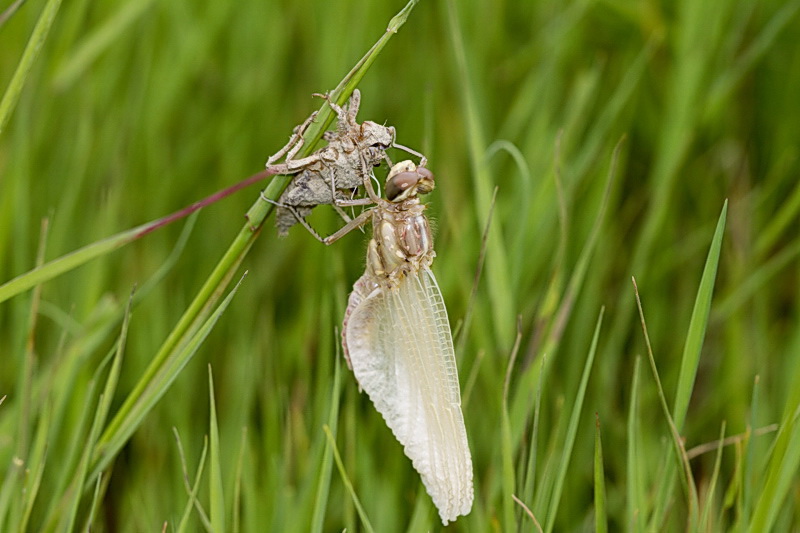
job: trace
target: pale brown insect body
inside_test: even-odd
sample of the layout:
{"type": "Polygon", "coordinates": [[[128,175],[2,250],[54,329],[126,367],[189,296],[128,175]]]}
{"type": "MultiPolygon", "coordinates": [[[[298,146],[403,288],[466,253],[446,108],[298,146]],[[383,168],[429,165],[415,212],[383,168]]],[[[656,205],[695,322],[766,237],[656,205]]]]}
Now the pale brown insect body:
{"type": "Polygon", "coordinates": [[[460,401],[460,392],[451,332],[444,302],[430,266],[435,255],[429,223],[417,195],[431,191],[434,187],[433,176],[428,170],[406,161],[394,166],[387,180],[387,200],[379,200],[370,211],[374,233],[368,245],[366,271],[355,284],[349,299],[343,327],[343,344],[348,363],[362,388],[367,393],[419,473],[445,524],[470,511],[473,499],[472,466],[460,401]]]}

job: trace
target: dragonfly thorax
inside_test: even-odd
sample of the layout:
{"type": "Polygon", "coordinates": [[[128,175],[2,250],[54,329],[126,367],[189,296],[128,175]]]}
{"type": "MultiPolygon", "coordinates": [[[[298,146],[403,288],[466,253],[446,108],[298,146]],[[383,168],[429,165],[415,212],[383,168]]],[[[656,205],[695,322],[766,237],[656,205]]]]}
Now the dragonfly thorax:
{"type": "Polygon", "coordinates": [[[424,215],[425,206],[414,200],[407,200],[400,205],[390,205],[395,208],[376,210],[373,220],[373,237],[370,242],[367,259],[369,269],[377,279],[384,279],[390,282],[398,279],[409,271],[416,271],[431,264],[434,255],[432,237],[429,223],[424,215]]]}

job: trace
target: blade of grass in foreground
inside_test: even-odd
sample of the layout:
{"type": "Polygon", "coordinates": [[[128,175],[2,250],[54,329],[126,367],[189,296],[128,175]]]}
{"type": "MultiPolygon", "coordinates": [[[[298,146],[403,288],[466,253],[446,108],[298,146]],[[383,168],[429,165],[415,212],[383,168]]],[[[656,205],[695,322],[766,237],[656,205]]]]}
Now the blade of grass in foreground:
{"type": "Polygon", "coordinates": [[[787,404],[787,409],[781,421],[779,430],[767,469],[766,480],[753,512],[752,521],[749,525],[748,532],[772,531],[780,511],[784,510],[784,503],[792,487],[792,482],[796,480],[798,469],[800,465],[800,425],[798,421],[800,414],[800,388],[795,387],[787,404]]]}
{"type": "Polygon", "coordinates": [[[81,530],[89,532],[92,531],[94,522],[100,502],[101,488],[103,485],[103,479],[99,476],[96,481],[92,499],[84,526],[81,530]]]}
{"type": "Polygon", "coordinates": [[[749,522],[753,511],[753,503],[756,484],[754,475],[755,461],[755,448],[753,440],[752,429],[758,427],[757,419],[755,418],[759,412],[760,404],[760,378],[757,374],[754,379],[750,410],[751,415],[748,427],[751,434],[746,441],[743,461],[742,492],[742,502],[741,523],[745,524],[749,522]]]}
{"type": "MultiPolygon", "coordinates": [[[[214,202],[244,187],[269,176],[271,172],[266,171],[255,175],[235,185],[192,204],[185,208],[166,216],[121,232],[73,251],[56,259],[43,264],[0,285],[0,303],[31,288],[39,285],[86,263],[93,259],[107,254],[175,221],[185,217],[214,202]]],[[[179,239],[182,244],[175,249],[182,249],[196,219],[190,217],[186,225],[187,229],[179,239]]]]}
{"type": "Polygon", "coordinates": [[[712,531],[719,530],[719,526],[715,526],[713,517],[714,511],[713,507],[714,499],[713,495],[715,490],[719,475],[723,448],[726,424],[723,420],[718,442],[717,453],[714,465],[712,476],[707,488],[707,493],[705,497],[705,504],[701,513],[700,520],[700,525],[703,531],[712,531]]]}
{"type": "Polygon", "coordinates": [[[222,481],[221,460],[220,452],[219,433],[217,418],[216,405],[214,395],[213,373],[210,364],[208,370],[210,406],[210,467],[211,465],[209,480],[210,510],[210,515],[213,531],[221,532],[226,531],[225,526],[225,508],[222,481]]]}
{"type": "MultiPolygon", "coordinates": [[[[86,486],[86,476],[91,463],[91,457],[96,441],[101,429],[105,423],[118,382],[125,348],[132,304],[135,296],[132,290],[126,307],[120,334],[117,343],[114,355],[104,388],[98,399],[91,428],[87,437],[80,447],[83,451],[78,465],[75,472],[72,476],[72,488],[64,492],[72,498],[69,514],[69,526],[63,530],[71,530],[77,517],[82,494],[86,486]]],[[[87,396],[87,403],[83,416],[87,418],[91,412],[93,396],[90,392],[87,396]]],[[[58,513],[59,508],[52,508],[51,512],[58,513]]],[[[55,513],[50,518],[55,519],[55,513]]],[[[105,365],[101,365],[98,371],[105,365]]],[[[101,481],[98,476],[97,481],[101,481]]]]}
{"type": "Polygon", "coordinates": [[[182,517],[177,526],[176,531],[179,533],[185,533],[188,529],[188,525],[191,515],[191,510],[195,507],[200,521],[203,525],[205,530],[211,532],[212,530],[211,522],[197,497],[205,466],[205,461],[208,451],[208,438],[205,438],[203,446],[198,463],[194,478],[194,484],[190,486],[190,481],[186,459],[177,430],[173,427],[183,472],[184,484],[188,497],[182,517]]]}
{"type": "MultiPolygon", "coordinates": [[[[17,373],[18,393],[19,399],[16,406],[17,428],[14,446],[16,447],[15,457],[20,459],[19,468],[10,469],[13,474],[9,476],[7,480],[9,489],[12,485],[24,485],[28,483],[27,475],[31,467],[29,463],[30,457],[29,441],[34,421],[36,398],[33,385],[36,354],[35,336],[41,301],[41,288],[37,287],[33,292],[27,311],[26,337],[25,346],[17,373]]],[[[20,515],[24,515],[23,507],[28,506],[24,499],[32,497],[24,490],[20,492],[15,490],[15,494],[22,494],[22,498],[15,498],[11,500],[4,500],[11,503],[9,524],[18,524],[24,520],[20,515]]],[[[41,224],[40,238],[36,261],[37,265],[42,263],[47,244],[49,223],[45,218],[41,224]]],[[[0,504],[0,530],[7,510],[4,505],[0,504]]],[[[40,426],[40,430],[45,429],[40,426]]]]}
{"type": "Polygon", "coordinates": [[[26,469],[25,483],[22,490],[23,502],[22,516],[17,530],[21,533],[28,531],[27,527],[38,493],[47,460],[47,449],[50,438],[51,410],[47,403],[41,412],[38,426],[31,451],[25,463],[26,469]]]}
{"type": "MultiPolygon", "coordinates": [[[[533,501],[536,484],[537,463],[538,457],[539,427],[541,404],[542,382],[543,373],[540,369],[539,374],[539,379],[536,390],[536,396],[534,402],[532,427],[529,442],[529,451],[523,492],[522,499],[529,502],[533,501]]],[[[545,365],[547,356],[543,355],[539,363],[542,368],[545,365]]]]}
{"type": "MultiPolygon", "coordinates": [[[[546,338],[542,346],[538,351],[543,355],[541,365],[530,365],[520,379],[520,384],[511,404],[511,420],[526,420],[525,412],[530,408],[526,392],[533,386],[534,380],[541,380],[548,370],[548,364],[552,363],[552,359],[543,357],[555,352],[573,308],[574,304],[582,287],[596,247],[599,241],[600,230],[602,229],[609,198],[615,177],[618,158],[624,138],[620,138],[613,151],[604,188],[604,192],[593,223],[592,230],[583,247],[574,269],[571,274],[565,291],[552,318],[546,338]]],[[[519,442],[525,426],[519,426],[513,433],[514,442],[519,442]]]]}
{"type": "MultiPolygon", "coordinates": [[[[325,511],[327,506],[329,495],[333,463],[332,450],[331,446],[326,446],[319,469],[319,483],[317,489],[310,530],[313,532],[319,532],[323,531],[325,511]]],[[[339,351],[340,343],[336,342],[336,358],[333,384],[331,392],[331,399],[330,410],[327,424],[330,429],[332,434],[336,434],[338,423],[340,387],[340,355],[339,351]]],[[[338,332],[335,337],[339,337],[338,332]]]]}
{"type": "Polygon", "coordinates": [[[232,533],[239,533],[241,529],[241,513],[242,479],[244,463],[247,447],[247,427],[242,427],[242,438],[239,453],[236,464],[236,468],[234,480],[234,491],[232,515],[232,525],[231,529],[232,533]]]}
{"type": "Polygon", "coordinates": [[[640,433],[641,421],[640,417],[639,380],[641,357],[636,357],[634,365],[627,425],[627,464],[626,503],[627,507],[626,526],[633,531],[644,531],[645,509],[644,505],[645,497],[640,458],[640,433]]]}
{"type": "Polygon", "coordinates": [[[596,533],[607,533],[608,529],[607,518],[605,484],[605,478],[601,437],[600,424],[600,418],[596,415],[595,451],[594,456],[594,494],[595,516],[595,529],[596,533]]]}
{"type": "MultiPolygon", "coordinates": [[[[65,531],[73,531],[74,525],[77,518],[82,495],[86,482],[86,475],[90,465],[92,449],[101,430],[103,414],[102,409],[97,409],[95,413],[86,443],[76,474],[70,487],[66,494],[70,497],[69,508],[66,518],[66,524],[62,519],[60,530],[65,531]]],[[[87,415],[90,411],[92,406],[91,401],[93,398],[93,386],[92,386],[85,405],[87,415]]],[[[101,394],[99,400],[101,404],[105,402],[103,394],[101,394]]]]}
{"type": "Polygon", "coordinates": [[[61,4],[61,0],[48,0],[39,17],[14,74],[0,102],[0,133],[1,135],[6,124],[18,101],[24,85],[36,58],[49,34],[51,28],[61,4]]]}
{"type": "Polygon", "coordinates": [[[150,410],[163,395],[184,367],[191,359],[210,333],[232,300],[244,278],[244,275],[215,311],[195,334],[188,341],[183,347],[174,350],[167,354],[167,358],[163,366],[148,384],[147,388],[119,423],[113,427],[114,431],[106,430],[105,439],[99,441],[94,449],[92,473],[88,479],[92,481],[107,467],[150,410]]]}
{"type": "Polygon", "coordinates": [[[728,204],[726,199],[719,219],[707,258],[694,306],[684,347],[673,409],[673,416],[677,430],[681,431],[684,423],[695,380],[709,316],[725,225],[728,204]]]}
{"type": "Polygon", "coordinates": [[[518,320],[516,337],[509,360],[505,377],[502,401],[502,464],[503,494],[503,514],[506,531],[517,531],[517,525],[514,511],[515,503],[513,498],[516,484],[513,460],[514,455],[512,441],[508,407],[508,397],[512,372],[517,356],[522,336],[521,325],[518,320]]]}
{"type": "Polygon", "coordinates": [[[327,436],[330,448],[333,452],[334,458],[344,484],[356,508],[365,530],[371,533],[375,532],[365,511],[362,506],[353,486],[347,474],[340,455],[336,446],[335,440],[329,427],[326,424],[323,428],[327,436]]]}
{"type": "MultiPolygon", "coordinates": [[[[719,218],[706,261],[698,290],[685,344],[672,415],[668,412],[652,354],[648,337],[645,328],[645,334],[650,360],[659,389],[660,399],[672,431],[676,451],[679,455],[682,448],[679,434],[684,422],[692,392],[709,315],[727,213],[727,199],[719,218]]],[[[680,456],[677,461],[667,461],[664,475],[660,477],[651,524],[655,527],[663,523],[663,519],[668,507],[677,466],[681,461],[680,456]]],[[[690,496],[689,507],[690,521],[696,525],[697,516],[696,493],[687,465],[683,465],[687,472],[687,481],[690,496]]],[[[644,316],[642,322],[644,328],[644,316]]]]}
{"type": "Polygon", "coordinates": [[[570,461],[580,419],[581,412],[591,370],[597,347],[605,309],[601,308],[585,365],[571,414],[561,459],[547,516],[546,524],[544,529],[546,533],[553,531],[562,491],[570,461]]]}
{"type": "MultiPolygon", "coordinates": [[[[175,327],[170,333],[128,397],[101,437],[99,444],[105,448],[104,457],[96,456],[97,464],[95,473],[110,461],[109,451],[118,449],[127,438],[141,421],[149,408],[154,404],[153,387],[159,373],[169,372],[169,359],[185,345],[210,312],[211,308],[220,297],[253,244],[274,206],[258,198],[246,214],[247,222],[237,235],[175,327]],[[134,409],[140,409],[146,405],[146,410],[133,414],[134,409]],[[145,393],[149,396],[148,401],[141,401],[145,393]],[[135,420],[134,427],[129,425],[135,420]]],[[[417,0],[411,0],[390,22],[386,32],[345,77],[330,96],[333,101],[343,104],[386,44],[405,22],[417,0]]],[[[321,138],[326,127],[333,119],[333,111],[325,103],[319,111],[316,121],[311,124],[305,133],[303,149],[297,154],[298,158],[309,155],[321,138]]],[[[264,193],[268,198],[277,199],[290,180],[291,176],[279,176],[270,182],[264,193]]],[[[165,389],[154,396],[160,397],[165,389]]]]}
{"type": "Polygon", "coordinates": [[[670,443],[675,455],[670,454],[670,447],[665,449],[662,457],[663,465],[662,471],[664,472],[658,479],[662,482],[656,502],[653,520],[660,519],[651,525],[650,529],[659,528],[661,523],[660,511],[670,506],[670,500],[675,481],[676,458],[682,468],[680,471],[685,492],[688,496],[687,528],[691,531],[698,529],[697,518],[698,501],[696,488],[683,441],[676,427],[669,409],[653,353],[638,287],[635,278],[632,278],[637,305],[651,369],[658,393],[661,409],[669,427],[671,439],[670,443]]]}

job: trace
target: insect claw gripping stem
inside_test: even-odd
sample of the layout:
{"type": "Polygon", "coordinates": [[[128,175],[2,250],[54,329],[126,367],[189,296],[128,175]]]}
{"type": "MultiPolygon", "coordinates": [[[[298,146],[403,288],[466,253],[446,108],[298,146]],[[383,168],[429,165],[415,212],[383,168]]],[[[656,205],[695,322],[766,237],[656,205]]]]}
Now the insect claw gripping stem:
{"type": "Polygon", "coordinates": [[[327,101],[330,108],[337,114],[338,122],[338,128],[340,135],[346,135],[354,128],[358,127],[356,117],[360,107],[360,91],[356,90],[352,93],[346,111],[331,99],[329,93],[314,93],[313,96],[319,97],[327,101]]]}
{"type": "Polygon", "coordinates": [[[302,147],[304,143],[303,136],[308,127],[315,121],[318,112],[314,111],[302,124],[294,128],[293,133],[288,143],[277,152],[268,158],[266,165],[267,168],[271,167],[275,162],[286,156],[286,160],[292,160],[297,153],[302,147]]]}

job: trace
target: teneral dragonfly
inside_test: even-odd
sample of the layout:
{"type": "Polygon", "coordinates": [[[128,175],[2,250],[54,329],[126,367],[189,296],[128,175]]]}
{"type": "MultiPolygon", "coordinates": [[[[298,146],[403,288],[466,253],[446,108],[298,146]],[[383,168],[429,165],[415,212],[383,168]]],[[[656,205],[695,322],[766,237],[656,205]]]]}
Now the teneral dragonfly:
{"type": "MultiPolygon", "coordinates": [[[[387,178],[385,200],[377,197],[368,179],[364,184],[369,197],[363,200],[374,205],[331,236],[320,240],[328,244],[371,220],[374,232],[368,246],[366,271],[354,285],[345,314],[342,336],[346,359],[360,386],[368,395],[411,460],[438,510],[444,524],[470,512],[473,501],[472,464],[461,406],[460,392],[453,344],[446,308],[435,277],[430,268],[435,255],[429,223],[424,213],[426,207],[417,197],[434,189],[433,174],[426,168],[404,160],[393,166],[387,178]]],[[[315,234],[303,219],[299,221],[315,234]]]]}

